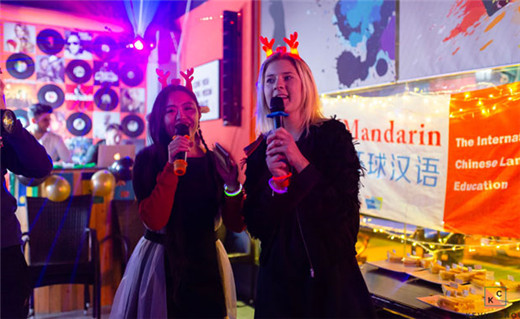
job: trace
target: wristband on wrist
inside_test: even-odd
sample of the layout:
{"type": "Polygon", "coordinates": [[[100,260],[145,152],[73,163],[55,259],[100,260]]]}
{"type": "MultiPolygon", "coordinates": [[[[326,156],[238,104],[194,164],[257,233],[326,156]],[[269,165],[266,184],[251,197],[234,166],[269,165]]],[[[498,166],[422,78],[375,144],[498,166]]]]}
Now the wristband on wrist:
{"type": "Polygon", "coordinates": [[[291,171],[287,174],[282,176],[273,176],[272,179],[276,186],[278,186],[279,189],[287,189],[290,183],[290,179],[292,175],[291,171]]]}
{"type": "Polygon", "coordinates": [[[280,188],[277,187],[278,184],[279,186],[278,182],[275,181],[273,177],[269,179],[268,183],[273,192],[280,194],[286,193],[288,191],[288,187],[287,186],[283,186],[280,188]]]}
{"type": "Polygon", "coordinates": [[[239,189],[237,191],[233,192],[232,193],[227,190],[229,189],[228,187],[225,183],[224,185],[224,191],[225,195],[230,196],[228,197],[233,197],[239,195],[242,191],[243,187],[242,184],[239,183],[239,189]]]}

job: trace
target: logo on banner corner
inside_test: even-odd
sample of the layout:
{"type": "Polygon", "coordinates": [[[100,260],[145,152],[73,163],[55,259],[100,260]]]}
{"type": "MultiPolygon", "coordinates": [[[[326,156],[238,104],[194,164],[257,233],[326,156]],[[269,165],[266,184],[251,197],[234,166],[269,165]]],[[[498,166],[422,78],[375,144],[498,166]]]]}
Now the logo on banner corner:
{"type": "Polygon", "coordinates": [[[381,210],[383,202],[383,198],[382,197],[378,197],[372,196],[373,197],[369,197],[365,198],[365,202],[367,207],[367,209],[380,210],[381,210]]]}

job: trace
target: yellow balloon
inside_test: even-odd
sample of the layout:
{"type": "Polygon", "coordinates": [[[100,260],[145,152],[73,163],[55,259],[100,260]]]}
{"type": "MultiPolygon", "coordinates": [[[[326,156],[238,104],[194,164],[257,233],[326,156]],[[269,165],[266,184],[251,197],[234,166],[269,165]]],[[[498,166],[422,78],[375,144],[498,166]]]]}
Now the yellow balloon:
{"type": "Polygon", "coordinates": [[[61,176],[57,175],[51,175],[42,183],[48,198],[52,201],[57,201],[55,202],[63,201],[69,197],[71,192],[71,187],[69,183],[66,179],[61,176]]]}
{"type": "Polygon", "coordinates": [[[98,196],[106,196],[110,194],[113,190],[115,188],[116,182],[115,178],[112,173],[107,170],[102,170],[95,173],[91,178],[92,187],[93,195],[98,196]]]}

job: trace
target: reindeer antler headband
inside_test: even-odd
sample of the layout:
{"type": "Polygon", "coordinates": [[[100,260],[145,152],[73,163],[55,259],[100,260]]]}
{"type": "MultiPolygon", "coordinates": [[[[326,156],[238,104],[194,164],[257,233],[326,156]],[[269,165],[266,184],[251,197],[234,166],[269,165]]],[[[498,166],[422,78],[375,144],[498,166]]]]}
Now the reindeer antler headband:
{"type": "MultiPolygon", "coordinates": [[[[180,71],[181,76],[185,81],[185,87],[194,93],[192,84],[194,77],[193,78],[194,68],[189,68],[184,72],[180,71]]],[[[156,72],[158,76],[158,80],[161,84],[161,89],[164,89],[168,84],[168,78],[170,74],[170,71],[165,72],[157,67],[156,72]]],[[[181,85],[180,79],[176,78],[172,78],[170,82],[171,85],[181,85]]],[[[200,106],[201,113],[209,113],[209,106],[200,106]]]]}
{"type": "Polygon", "coordinates": [[[285,38],[282,40],[288,45],[290,49],[289,53],[287,53],[287,47],[277,47],[275,51],[273,51],[274,39],[268,40],[268,38],[260,36],[260,41],[262,45],[262,49],[266,52],[267,57],[271,56],[274,52],[285,54],[289,54],[289,55],[295,58],[301,59],[298,52],[297,48],[299,44],[297,41],[298,34],[299,33],[295,32],[290,35],[289,39],[285,38]]]}

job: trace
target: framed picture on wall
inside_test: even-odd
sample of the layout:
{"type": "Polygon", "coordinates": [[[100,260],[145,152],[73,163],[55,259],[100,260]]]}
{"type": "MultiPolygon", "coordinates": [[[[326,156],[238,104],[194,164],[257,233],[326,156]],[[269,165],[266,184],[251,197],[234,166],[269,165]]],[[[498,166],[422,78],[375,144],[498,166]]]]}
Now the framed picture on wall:
{"type": "Polygon", "coordinates": [[[194,79],[192,83],[193,87],[193,91],[197,97],[199,104],[203,110],[209,108],[209,111],[202,113],[201,121],[212,120],[218,119],[220,115],[220,60],[215,60],[193,68],[194,70],[194,79]]]}

